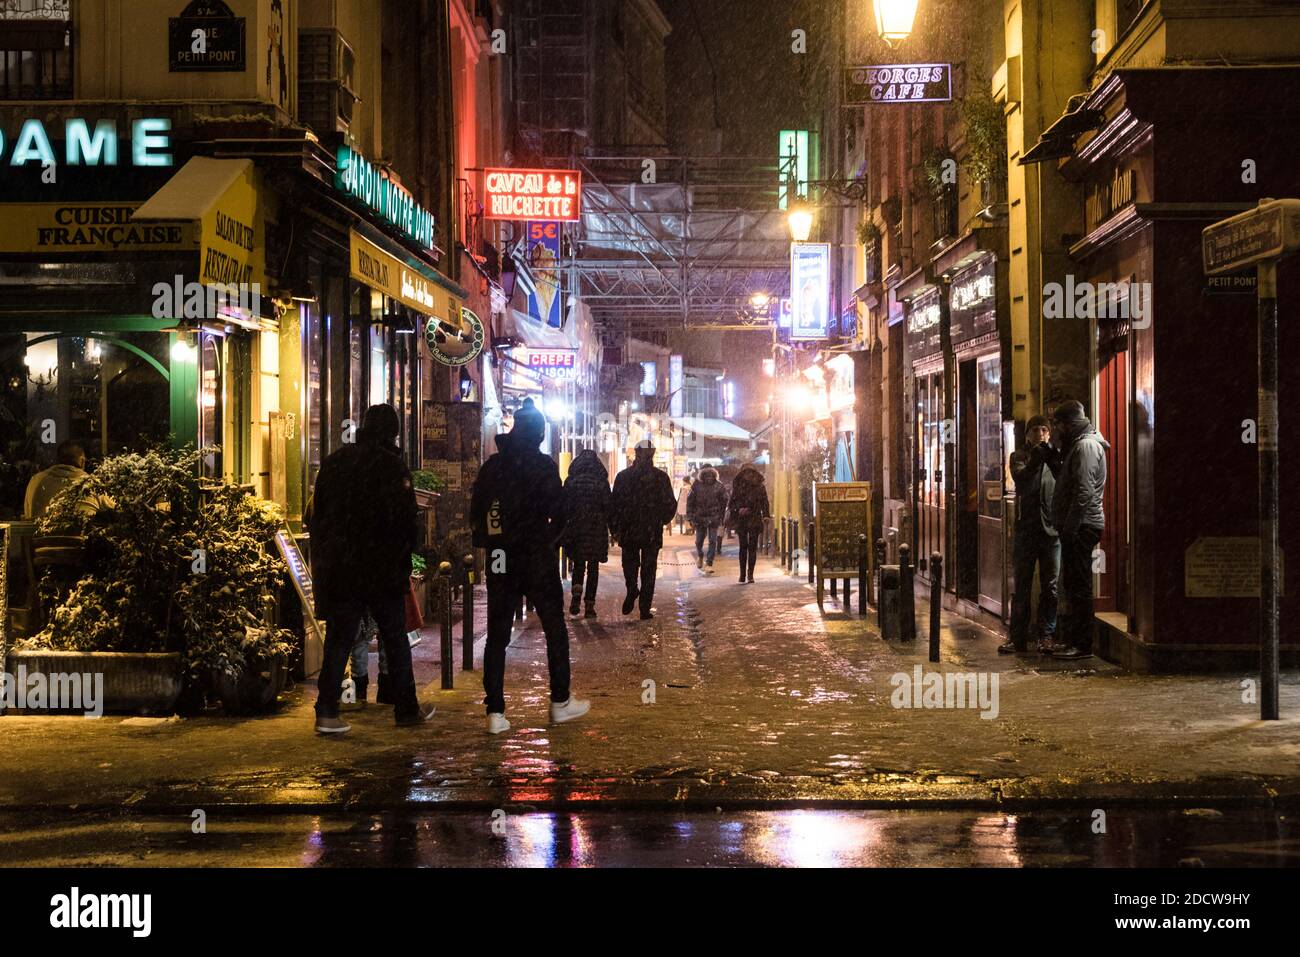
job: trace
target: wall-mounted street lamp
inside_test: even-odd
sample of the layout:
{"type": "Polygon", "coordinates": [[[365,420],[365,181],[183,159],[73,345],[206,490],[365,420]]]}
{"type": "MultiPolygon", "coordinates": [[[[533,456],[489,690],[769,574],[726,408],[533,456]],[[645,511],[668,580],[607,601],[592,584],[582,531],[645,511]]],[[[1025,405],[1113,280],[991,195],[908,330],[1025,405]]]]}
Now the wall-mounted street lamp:
{"type": "Polygon", "coordinates": [[[814,218],[814,214],[812,208],[804,202],[791,203],[787,217],[791,237],[794,242],[807,242],[811,234],[814,218]]]}
{"type": "Polygon", "coordinates": [[[878,35],[888,44],[892,45],[908,38],[911,33],[919,0],[874,0],[874,9],[878,35]]]}

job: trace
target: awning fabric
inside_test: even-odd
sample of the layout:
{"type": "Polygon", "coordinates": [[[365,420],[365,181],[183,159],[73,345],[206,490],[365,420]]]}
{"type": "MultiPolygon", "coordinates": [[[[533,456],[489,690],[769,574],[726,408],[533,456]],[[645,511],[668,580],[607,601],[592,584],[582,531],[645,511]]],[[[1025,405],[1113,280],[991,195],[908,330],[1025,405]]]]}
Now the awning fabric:
{"type": "Polygon", "coordinates": [[[194,157],[134,213],[133,220],[199,220],[220,201],[241,176],[253,166],[252,161],[247,159],[215,159],[207,157],[194,157]]]}
{"type": "Polygon", "coordinates": [[[688,417],[674,417],[670,420],[676,427],[693,432],[704,437],[736,441],[748,441],[752,438],[750,432],[725,419],[688,417]]]}

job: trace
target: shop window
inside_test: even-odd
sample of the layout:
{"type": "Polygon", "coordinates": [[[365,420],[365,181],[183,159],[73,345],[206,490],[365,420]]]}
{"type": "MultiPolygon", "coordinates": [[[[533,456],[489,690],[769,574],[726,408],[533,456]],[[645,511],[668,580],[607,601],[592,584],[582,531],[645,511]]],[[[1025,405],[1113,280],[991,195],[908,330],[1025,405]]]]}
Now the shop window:
{"type": "Polygon", "coordinates": [[[205,333],[200,338],[198,381],[199,420],[198,448],[215,450],[206,453],[201,461],[201,475],[206,479],[219,480],[222,476],[223,417],[222,370],[221,341],[216,336],[205,333]]]}
{"type": "Polygon", "coordinates": [[[324,346],[325,340],[322,317],[319,313],[304,306],[302,310],[302,320],[305,331],[304,340],[306,351],[307,384],[306,409],[307,421],[306,440],[307,454],[306,458],[307,488],[312,490],[323,458],[324,437],[322,427],[326,419],[323,407],[325,396],[326,365],[324,346]]]}
{"type": "Polygon", "coordinates": [[[70,99],[73,94],[73,55],[70,0],[0,0],[0,99],[70,99]]]}
{"type": "Polygon", "coordinates": [[[979,513],[987,517],[1002,518],[1002,485],[1003,471],[1000,378],[1000,361],[996,356],[980,360],[978,367],[977,396],[978,447],[977,451],[980,497],[979,513]]]}

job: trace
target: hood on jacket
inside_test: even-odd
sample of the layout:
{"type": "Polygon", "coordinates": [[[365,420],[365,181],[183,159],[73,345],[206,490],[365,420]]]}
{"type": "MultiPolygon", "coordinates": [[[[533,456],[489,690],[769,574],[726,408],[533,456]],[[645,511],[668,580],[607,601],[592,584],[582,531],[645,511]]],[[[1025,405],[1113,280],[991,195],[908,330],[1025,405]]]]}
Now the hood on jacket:
{"type": "Polygon", "coordinates": [[[582,476],[586,475],[597,476],[608,481],[608,474],[605,466],[595,451],[590,449],[584,449],[578,453],[570,465],[568,472],[569,476],[582,476]]]}
{"type": "Polygon", "coordinates": [[[717,471],[711,467],[704,467],[698,474],[698,481],[707,484],[716,483],[719,479],[717,471]]]}
{"type": "Polygon", "coordinates": [[[751,465],[745,465],[736,476],[733,484],[740,485],[752,485],[756,486],[764,484],[764,479],[762,474],[758,469],[751,465]]]}
{"type": "Polygon", "coordinates": [[[1110,444],[1101,434],[1095,426],[1089,422],[1082,433],[1076,439],[1076,441],[1089,437],[1093,438],[1101,444],[1106,449],[1111,448],[1110,444]]]}

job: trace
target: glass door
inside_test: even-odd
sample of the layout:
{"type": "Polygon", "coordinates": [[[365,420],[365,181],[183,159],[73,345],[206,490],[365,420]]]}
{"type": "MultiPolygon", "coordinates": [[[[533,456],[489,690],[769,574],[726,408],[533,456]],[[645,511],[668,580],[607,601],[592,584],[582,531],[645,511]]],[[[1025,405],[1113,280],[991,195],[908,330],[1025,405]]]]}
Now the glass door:
{"type": "Polygon", "coordinates": [[[1001,615],[1003,600],[1003,537],[1002,520],[1003,472],[1000,359],[995,355],[979,359],[977,365],[977,461],[979,497],[978,508],[978,561],[979,605],[997,614],[1001,615]]]}
{"type": "Polygon", "coordinates": [[[917,402],[916,417],[918,460],[916,476],[917,490],[916,545],[913,560],[920,573],[925,575],[930,554],[938,552],[945,557],[944,534],[946,515],[943,486],[945,465],[944,434],[944,395],[943,372],[939,371],[916,374],[917,402]]]}

